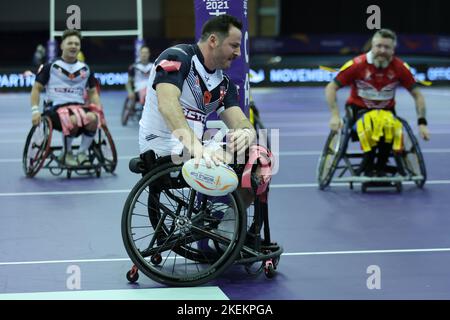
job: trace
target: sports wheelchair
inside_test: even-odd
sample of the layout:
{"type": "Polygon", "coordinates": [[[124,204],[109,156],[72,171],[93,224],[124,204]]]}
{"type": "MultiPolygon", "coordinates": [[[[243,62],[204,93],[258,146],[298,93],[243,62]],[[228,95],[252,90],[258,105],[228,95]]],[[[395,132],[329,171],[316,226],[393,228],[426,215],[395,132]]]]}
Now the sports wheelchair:
{"type": "MultiPolygon", "coordinates": [[[[33,177],[43,168],[49,170],[52,175],[59,176],[66,170],[66,177],[71,179],[72,171],[79,175],[90,175],[95,172],[96,177],[100,177],[102,168],[109,173],[114,173],[117,163],[117,152],[111,135],[105,123],[98,128],[94,140],[88,150],[88,155],[89,165],[70,166],[65,164],[63,160],[66,154],[65,139],[63,145],[52,145],[53,129],[53,125],[51,120],[48,116],[42,115],[40,124],[32,127],[29,132],[24,146],[22,163],[24,172],[27,177],[33,177]]],[[[71,149],[76,150],[80,147],[75,145],[71,149]]]]}
{"type": "Polygon", "coordinates": [[[128,97],[125,99],[122,110],[121,117],[121,122],[122,126],[126,126],[129,120],[135,121],[135,122],[139,121],[142,115],[143,108],[145,101],[146,89],[142,89],[138,94],[136,94],[135,102],[133,104],[128,97]]]}
{"type": "Polygon", "coordinates": [[[406,121],[400,117],[396,116],[403,126],[402,141],[403,149],[398,152],[390,151],[388,161],[383,174],[376,174],[372,176],[359,175],[364,171],[364,164],[362,160],[364,156],[363,151],[348,151],[350,143],[359,141],[358,136],[353,127],[356,122],[356,112],[352,107],[347,106],[342,128],[338,131],[330,131],[323,150],[318,162],[317,171],[317,178],[319,189],[323,190],[332,183],[349,183],[352,190],[354,183],[361,183],[361,188],[362,192],[366,192],[370,187],[395,187],[398,192],[402,192],[402,182],[407,181],[413,181],[419,188],[423,188],[427,178],[426,169],[422,153],[417,140],[413,133],[412,129],[406,121]]]}
{"type": "MultiPolygon", "coordinates": [[[[221,197],[213,197],[202,194],[189,187],[184,180],[181,172],[182,164],[172,163],[170,156],[157,158],[151,150],[141,158],[131,159],[129,164],[130,170],[143,176],[130,192],[123,209],[121,228],[124,245],[134,265],[126,274],[127,279],[131,284],[138,280],[140,271],[157,282],[171,286],[194,286],[203,284],[216,278],[233,264],[242,264],[250,275],[264,272],[269,279],[274,276],[283,250],[281,246],[271,242],[268,214],[267,191],[257,196],[247,215],[240,194],[236,191],[221,197]]],[[[235,166],[235,170],[238,176],[242,175],[243,167],[235,166]]],[[[253,190],[258,187],[253,173],[251,182],[253,190]]]]}

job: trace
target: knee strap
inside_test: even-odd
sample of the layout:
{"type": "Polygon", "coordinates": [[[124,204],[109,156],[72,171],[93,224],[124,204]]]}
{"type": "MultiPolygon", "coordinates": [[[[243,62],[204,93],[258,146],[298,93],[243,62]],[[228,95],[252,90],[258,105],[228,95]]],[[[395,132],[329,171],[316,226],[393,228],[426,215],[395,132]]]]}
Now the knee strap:
{"type": "Polygon", "coordinates": [[[63,135],[67,136],[70,135],[70,132],[74,127],[70,118],[69,111],[70,110],[66,107],[61,107],[56,110],[60,120],[63,133],[63,135]]]}
{"type": "Polygon", "coordinates": [[[139,101],[141,105],[144,105],[145,101],[146,93],[146,88],[144,88],[140,90],[139,93],[139,100],[141,101],[139,101]]]}
{"type": "Polygon", "coordinates": [[[90,122],[85,112],[81,106],[77,105],[71,105],[67,107],[75,115],[77,122],[77,126],[80,128],[89,123],[90,122]]]}

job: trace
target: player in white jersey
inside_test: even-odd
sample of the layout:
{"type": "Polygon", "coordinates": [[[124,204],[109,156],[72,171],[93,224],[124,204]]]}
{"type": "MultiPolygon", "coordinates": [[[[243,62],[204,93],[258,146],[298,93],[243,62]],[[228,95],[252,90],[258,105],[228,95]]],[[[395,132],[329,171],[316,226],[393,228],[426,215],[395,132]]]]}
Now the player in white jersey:
{"type": "Polygon", "coordinates": [[[77,60],[77,56],[80,51],[81,43],[81,33],[76,30],[67,30],[63,33],[61,45],[62,54],[61,58],[40,67],[31,92],[32,120],[33,125],[40,124],[41,114],[39,110],[40,94],[45,88],[46,92],[46,100],[43,114],[49,116],[55,129],[63,131],[66,137],[66,156],[64,160],[66,165],[75,166],[80,164],[89,165],[87,151],[93,140],[96,132],[99,120],[97,114],[83,107],[85,103],[84,96],[84,91],[87,87],[90,102],[98,106],[102,105],[96,89],[96,81],[88,65],[77,60]],[[77,157],[72,154],[72,144],[73,138],[78,136],[82,133],[82,139],[77,157]]]}
{"type": "Polygon", "coordinates": [[[151,54],[150,48],[147,46],[142,46],[140,49],[140,60],[132,65],[128,68],[128,81],[126,85],[128,96],[129,102],[134,106],[135,101],[139,101],[143,104],[145,100],[145,92],[151,68],[153,64],[149,59],[151,54]]]}
{"type": "MultiPolygon", "coordinates": [[[[164,156],[173,154],[188,153],[199,163],[201,158],[205,159],[207,165],[218,164],[226,160],[222,152],[216,152],[209,148],[203,146],[202,139],[206,118],[211,112],[216,112],[232,132],[228,139],[228,149],[231,153],[244,154],[256,137],[256,133],[252,125],[239,106],[237,88],[222,70],[227,69],[231,66],[232,61],[241,55],[242,24],[234,17],[227,15],[221,15],[207,21],[203,27],[201,38],[197,44],[181,44],[167,49],[157,58],[152,69],[147,87],[147,94],[142,117],[140,121],[139,142],[141,156],[151,149],[157,156],[164,156]]],[[[249,201],[245,199],[247,206],[249,201]]]]}

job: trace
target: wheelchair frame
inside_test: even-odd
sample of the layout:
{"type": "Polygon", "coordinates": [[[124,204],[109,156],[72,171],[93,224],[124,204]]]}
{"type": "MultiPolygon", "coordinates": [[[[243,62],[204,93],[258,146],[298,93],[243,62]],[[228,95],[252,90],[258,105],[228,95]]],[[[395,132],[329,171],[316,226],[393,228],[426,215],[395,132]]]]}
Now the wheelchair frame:
{"type": "Polygon", "coordinates": [[[243,264],[249,274],[258,274],[263,271],[269,278],[273,277],[283,250],[281,246],[270,242],[270,232],[268,215],[267,198],[259,196],[255,201],[253,222],[247,231],[247,215],[237,190],[225,197],[233,205],[234,221],[234,230],[230,239],[223,236],[224,231],[219,230],[220,223],[230,221],[222,216],[213,216],[214,210],[210,205],[216,203],[225,203],[222,197],[208,197],[188,187],[181,174],[181,165],[176,165],[170,162],[170,156],[155,160],[153,165],[146,164],[141,158],[135,158],[130,161],[130,171],[144,175],[131,191],[124,206],[122,218],[122,237],[127,252],[134,264],[125,276],[131,284],[139,279],[138,269],[156,282],[172,286],[196,286],[213,280],[233,264],[243,264]],[[176,204],[176,212],[171,212],[166,205],[161,205],[160,198],[163,190],[167,199],[172,198],[176,204]],[[174,192],[169,194],[170,186],[183,190],[188,190],[188,196],[183,199],[174,196],[174,192]],[[132,222],[133,215],[138,219],[150,220],[150,226],[140,225],[133,227],[132,222]],[[149,235],[139,235],[141,228],[153,228],[155,232],[149,235]],[[156,188],[161,188],[156,205],[161,206],[156,212],[154,202],[150,203],[151,199],[155,200],[156,188]],[[136,243],[151,236],[150,244],[145,243],[142,251],[136,243]],[[172,274],[169,269],[164,273],[164,263],[173,259],[172,274]],[[185,265],[180,267],[175,266],[178,255],[178,261],[185,259],[185,265]],[[182,268],[189,269],[192,274],[180,274],[182,268]],[[135,211],[142,204],[147,212],[135,211]],[[173,221],[166,226],[166,216],[173,221]],[[143,193],[148,198],[143,200],[139,199],[143,193]],[[254,269],[253,264],[258,262],[262,263],[254,269]],[[263,240],[260,234],[263,225],[263,240]],[[161,256],[163,252],[167,253],[165,257],[161,256]],[[142,236],[136,240],[135,236],[142,236]]]}
{"type": "Polygon", "coordinates": [[[362,159],[364,154],[362,151],[356,152],[348,152],[349,142],[353,135],[353,141],[358,141],[356,134],[353,129],[354,122],[351,111],[347,106],[343,128],[337,132],[331,131],[328,136],[323,150],[318,162],[317,171],[317,177],[319,189],[323,190],[332,183],[349,183],[352,190],[354,183],[361,183],[362,191],[366,192],[368,187],[383,187],[390,186],[395,187],[400,193],[402,189],[402,182],[409,181],[413,181],[420,189],[424,186],[427,177],[425,165],[420,147],[416,138],[409,124],[402,118],[397,116],[403,126],[404,132],[403,139],[404,149],[399,153],[390,152],[389,160],[393,157],[397,167],[387,166],[393,172],[392,176],[376,177],[358,176],[356,173],[358,168],[360,172],[361,161],[355,163],[354,159],[362,159]],[[337,175],[336,179],[333,175],[337,175]]]}
{"type": "Polygon", "coordinates": [[[138,101],[136,100],[132,109],[130,108],[130,104],[129,99],[127,96],[124,102],[122,111],[121,116],[121,122],[122,126],[126,126],[129,120],[131,119],[135,121],[139,121],[141,117],[143,109],[144,106],[138,101]]]}
{"type": "MultiPolygon", "coordinates": [[[[43,168],[49,170],[52,175],[59,176],[66,170],[67,178],[71,178],[72,171],[79,175],[90,175],[93,171],[97,177],[100,177],[102,168],[109,173],[113,173],[117,165],[117,152],[112,138],[106,125],[102,125],[97,131],[96,136],[88,151],[88,158],[92,165],[87,165],[69,166],[60,161],[56,153],[59,152],[59,154],[64,160],[66,153],[66,146],[52,146],[53,125],[51,119],[47,116],[42,116],[41,121],[41,125],[32,127],[28,134],[24,148],[22,161],[24,173],[28,177],[33,177],[43,168]],[[43,130],[42,134],[43,138],[39,144],[32,140],[37,130],[43,130]],[[111,151],[111,159],[107,158],[102,150],[104,145],[108,145],[111,151]],[[31,148],[36,150],[36,154],[31,158],[29,154],[31,148]]],[[[80,146],[72,146],[73,150],[77,150],[80,146]]],[[[66,141],[64,137],[64,145],[66,141]]]]}

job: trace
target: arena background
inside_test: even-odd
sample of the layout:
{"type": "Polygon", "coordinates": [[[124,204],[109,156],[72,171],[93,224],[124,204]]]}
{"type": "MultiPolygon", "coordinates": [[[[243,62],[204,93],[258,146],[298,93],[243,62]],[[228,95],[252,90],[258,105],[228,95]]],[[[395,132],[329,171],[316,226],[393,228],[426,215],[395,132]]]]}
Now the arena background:
{"type": "MultiPolygon", "coordinates": [[[[400,34],[397,53],[413,67],[419,79],[432,81],[436,84],[446,84],[450,79],[450,28],[445,13],[449,11],[449,2],[437,0],[426,2],[416,0],[410,1],[331,1],[312,3],[289,1],[249,0],[248,5],[248,15],[250,39],[250,63],[253,86],[280,86],[322,83],[329,81],[334,75],[317,68],[321,65],[337,67],[354,55],[367,49],[367,39],[373,32],[367,28],[366,23],[370,15],[365,12],[373,4],[380,6],[382,27],[391,28],[400,34]]],[[[30,81],[22,81],[20,74],[29,69],[33,70],[32,57],[38,43],[46,46],[49,36],[49,0],[18,0],[10,3],[0,2],[0,39],[2,43],[0,73],[0,91],[30,87],[30,81]]],[[[145,42],[151,47],[153,59],[170,44],[194,41],[195,14],[191,1],[179,0],[143,0],[143,26],[145,42]]],[[[134,39],[130,37],[86,37],[83,41],[82,48],[87,60],[98,75],[104,88],[121,85],[126,81],[126,70],[134,56],[134,39]]],[[[78,0],[77,4],[81,10],[81,27],[82,31],[93,30],[136,29],[136,1],[118,1],[113,4],[105,0],[94,1],[78,0]]],[[[55,29],[61,30],[65,29],[68,16],[65,9],[75,1],[58,0],[55,6],[55,29]]]]}

